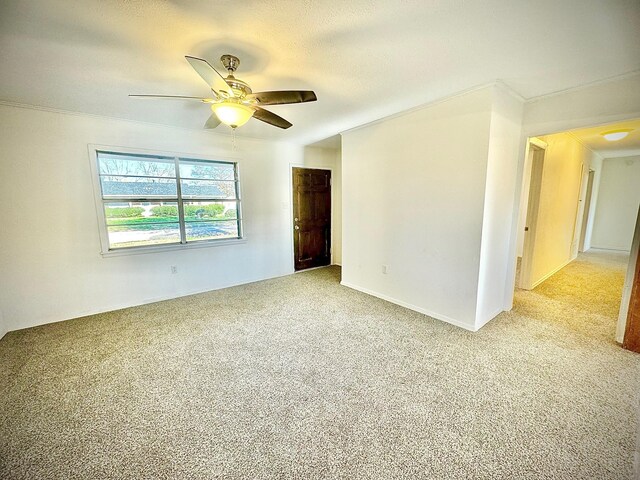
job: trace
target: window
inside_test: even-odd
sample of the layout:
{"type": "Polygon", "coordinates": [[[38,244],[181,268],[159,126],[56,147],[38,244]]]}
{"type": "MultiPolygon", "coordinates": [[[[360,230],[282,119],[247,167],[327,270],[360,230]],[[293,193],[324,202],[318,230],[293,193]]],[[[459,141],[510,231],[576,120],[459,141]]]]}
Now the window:
{"type": "Polygon", "coordinates": [[[225,239],[242,239],[241,213],[237,163],[231,162],[167,156],[117,153],[106,151],[96,151],[101,204],[101,215],[104,224],[103,249],[110,251],[129,248],[169,245],[185,245],[197,242],[213,242],[225,239]]]}

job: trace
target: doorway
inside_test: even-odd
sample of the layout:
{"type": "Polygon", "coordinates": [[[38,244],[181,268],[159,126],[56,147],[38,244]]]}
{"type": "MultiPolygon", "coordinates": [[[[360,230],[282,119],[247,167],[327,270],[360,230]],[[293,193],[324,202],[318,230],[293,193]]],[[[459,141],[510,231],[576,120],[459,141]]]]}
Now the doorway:
{"type": "Polygon", "coordinates": [[[640,267],[637,262],[640,239],[639,224],[632,242],[633,226],[640,202],[640,192],[637,187],[640,176],[640,156],[635,153],[640,142],[640,137],[631,137],[638,121],[633,120],[629,135],[613,142],[608,140],[603,132],[627,125],[609,124],[527,138],[522,174],[522,185],[516,244],[516,297],[525,305],[531,306],[531,301],[550,314],[540,318],[560,322],[593,335],[599,330],[613,337],[626,348],[640,351],[640,267]]]}
{"type": "Polygon", "coordinates": [[[529,153],[531,164],[531,173],[529,187],[526,218],[524,230],[524,241],[523,252],[518,279],[518,287],[522,289],[530,290],[535,287],[533,263],[534,259],[535,237],[536,239],[539,206],[542,183],[546,143],[538,141],[530,141],[529,148],[529,153]]]}
{"type": "Polygon", "coordinates": [[[331,170],[293,167],[292,172],[294,268],[297,271],[317,267],[330,265],[331,257],[331,170]]]}
{"type": "Polygon", "coordinates": [[[591,203],[593,192],[593,187],[595,172],[594,170],[590,169],[588,174],[587,187],[583,212],[583,217],[580,238],[579,249],[580,253],[585,251],[585,246],[587,231],[587,226],[589,222],[590,218],[591,203]]]}

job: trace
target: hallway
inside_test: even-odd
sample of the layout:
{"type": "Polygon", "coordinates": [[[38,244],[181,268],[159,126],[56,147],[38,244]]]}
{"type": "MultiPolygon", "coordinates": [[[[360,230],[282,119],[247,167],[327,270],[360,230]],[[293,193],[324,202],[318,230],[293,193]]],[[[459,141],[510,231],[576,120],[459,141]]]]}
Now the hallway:
{"type": "MultiPolygon", "coordinates": [[[[635,453],[636,459],[640,458],[640,426],[638,419],[640,401],[638,386],[640,375],[640,355],[623,349],[615,340],[619,309],[629,256],[618,252],[599,250],[593,250],[580,254],[576,259],[533,290],[516,289],[513,309],[500,315],[501,321],[488,326],[496,335],[499,331],[513,340],[523,363],[537,364],[537,373],[530,370],[521,378],[527,389],[536,390],[548,409],[544,415],[547,420],[553,418],[559,429],[566,429],[562,436],[578,440],[582,454],[592,449],[606,451],[599,461],[602,466],[608,456],[631,459],[635,453]],[[597,426],[575,423],[575,417],[596,420],[597,426]],[[617,443],[608,443],[617,436],[617,443]]],[[[614,478],[631,478],[611,464],[605,467],[614,478]]],[[[636,468],[634,477],[640,473],[636,468]]],[[[551,438],[560,433],[556,431],[551,438]]]]}
{"type": "Polygon", "coordinates": [[[615,335],[625,275],[629,256],[622,253],[599,250],[593,250],[579,254],[578,258],[531,291],[516,289],[512,314],[522,315],[535,322],[539,322],[541,328],[561,329],[566,333],[572,332],[576,338],[585,341],[597,341],[616,345],[615,335]]]}

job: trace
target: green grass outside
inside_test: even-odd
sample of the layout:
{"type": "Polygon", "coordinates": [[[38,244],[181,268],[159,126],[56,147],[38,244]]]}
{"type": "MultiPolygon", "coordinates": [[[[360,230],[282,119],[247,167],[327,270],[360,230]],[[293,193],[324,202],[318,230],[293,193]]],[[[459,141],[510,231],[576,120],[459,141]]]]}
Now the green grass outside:
{"type": "MultiPolygon", "coordinates": [[[[177,216],[165,217],[160,217],[153,216],[149,217],[140,217],[118,218],[107,218],[107,225],[110,227],[109,230],[114,232],[131,231],[142,231],[155,230],[162,227],[159,223],[178,224],[179,220],[177,216]]],[[[223,215],[218,215],[214,217],[206,217],[200,218],[196,216],[186,216],[184,221],[189,222],[213,220],[225,220],[234,221],[237,219],[226,217],[223,215]]]]}
{"type": "Polygon", "coordinates": [[[111,226],[112,225],[135,225],[151,223],[178,223],[178,217],[176,216],[174,217],[140,217],[118,218],[107,218],[107,224],[111,226]]]}

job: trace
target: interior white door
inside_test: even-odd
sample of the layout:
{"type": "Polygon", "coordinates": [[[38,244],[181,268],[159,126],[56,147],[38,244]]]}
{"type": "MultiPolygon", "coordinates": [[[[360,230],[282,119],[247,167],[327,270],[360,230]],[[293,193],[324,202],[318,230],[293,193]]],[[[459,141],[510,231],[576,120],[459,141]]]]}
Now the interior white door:
{"type": "Polygon", "coordinates": [[[532,143],[529,146],[529,155],[531,155],[531,172],[525,231],[523,253],[518,285],[519,288],[531,290],[533,287],[533,281],[532,277],[534,256],[533,254],[537,229],[537,223],[544,164],[545,149],[532,143]]]}

